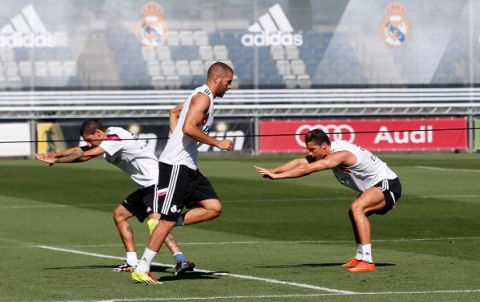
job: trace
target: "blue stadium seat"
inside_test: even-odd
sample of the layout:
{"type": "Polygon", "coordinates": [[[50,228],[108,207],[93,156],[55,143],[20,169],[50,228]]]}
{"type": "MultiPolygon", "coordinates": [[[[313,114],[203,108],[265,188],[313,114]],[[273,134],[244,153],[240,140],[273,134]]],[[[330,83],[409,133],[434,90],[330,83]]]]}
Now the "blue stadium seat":
{"type": "Polygon", "coordinates": [[[193,83],[193,76],[189,76],[185,75],[186,76],[179,76],[180,80],[180,88],[183,89],[189,89],[193,88],[194,84],[193,83]]]}
{"type": "Polygon", "coordinates": [[[68,81],[68,87],[81,87],[82,83],[81,84],[81,80],[79,76],[72,76],[74,77],[70,77],[68,81]]]}
{"type": "Polygon", "coordinates": [[[175,61],[184,60],[185,56],[184,49],[185,46],[169,46],[171,53],[172,60],[175,61]]]}
{"type": "Polygon", "coordinates": [[[260,65],[260,75],[261,77],[264,76],[268,77],[272,75],[278,75],[276,64],[274,61],[265,61],[267,62],[262,62],[264,63],[260,65]]]}
{"type": "Polygon", "coordinates": [[[305,62],[306,70],[307,74],[311,77],[316,73],[318,65],[318,61],[314,60],[306,60],[305,62]]]}
{"type": "Polygon", "coordinates": [[[271,76],[267,78],[267,82],[271,89],[272,88],[283,88],[284,84],[283,78],[279,75],[277,74],[275,75],[271,75],[271,76]]]}
{"type": "Polygon", "coordinates": [[[316,48],[305,43],[299,48],[300,52],[300,58],[305,61],[311,60],[315,58],[315,55],[314,50],[316,48]]]}
{"type": "Polygon", "coordinates": [[[56,48],[56,56],[57,60],[61,60],[64,61],[68,60],[72,60],[74,59],[74,55],[71,49],[67,47],[60,47],[56,48]]]}
{"type": "Polygon", "coordinates": [[[245,62],[253,62],[254,58],[254,51],[255,51],[253,47],[243,47],[242,50],[242,55],[245,62]]]}
{"type": "Polygon", "coordinates": [[[331,32],[324,32],[326,33],[321,33],[320,38],[320,43],[319,43],[322,47],[326,47],[330,42],[333,36],[333,33],[331,32]]]}
{"type": "Polygon", "coordinates": [[[248,64],[240,64],[236,66],[235,71],[235,72],[240,79],[242,80],[248,78],[252,78],[253,76],[253,72],[252,65],[248,64]]]}
{"type": "Polygon", "coordinates": [[[192,77],[192,84],[196,87],[203,85],[203,84],[206,80],[206,76],[202,75],[196,75],[192,77]]]}
{"type": "Polygon", "coordinates": [[[305,43],[311,46],[315,46],[313,47],[320,45],[321,41],[321,34],[317,32],[307,32],[305,36],[305,43]]]}
{"type": "Polygon", "coordinates": [[[273,59],[270,52],[270,47],[257,47],[258,54],[260,62],[273,61],[273,59]]]}
{"type": "Polygon", "coordinates": [[[192,61],[195,60],[199,60],[200,58],[199,52],[197,46],[183,46],[184,50],[184,60],[192,61]]]}
{"type": "Polygon", "coordinates": [[[240,38],[238,37],[236,32],[228,32],[228,31],[223,33],[223,42],[227,47],[238,46],[240,45],[239,40],[240,38]]]}
{"type": "Polygon", "coordinates": [[[17,61],[25,61],[30,60],[31,50],[33,49],[27,48],[16,48],[15,51],[15,56],[17,61]]]}
{"type": "Polygon", "coordinates": [[[210,32],[209,35],[209,44],[212,45],[222,45],[223,43],[221,34],[217,32],[210,32]]]}
{"type": "Polygon", "coordinates": [[[240,47],[232,46],[228,46],[229,57],[232,61],[237,62],[235,61],[241,62],[243,61],[243,57],[242,50],[240,47]]]}

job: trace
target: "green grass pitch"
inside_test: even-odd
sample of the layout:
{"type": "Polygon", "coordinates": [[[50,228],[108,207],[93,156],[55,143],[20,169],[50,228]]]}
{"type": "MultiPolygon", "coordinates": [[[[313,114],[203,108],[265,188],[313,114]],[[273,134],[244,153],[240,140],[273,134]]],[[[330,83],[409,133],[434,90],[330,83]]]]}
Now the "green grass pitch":
{"type": "MultiPolygon", "coordinates": [[[[375,273],[351,274],[338,265],[353,255],[354,247],[347,211],[355,193],[337,183],[330,170],[299,179],[272,181],[262,178],[254,172],[253,165],[273,166],[292,157],[286,156],[268,157],[210,156],[200,159],[201,170],[210,179],[224,203],[224,213],[216,220],[192,226],[177,228],[175,234],[185,254],[196,263],[199,270],[179,279],[173,275],[173,259],[163,247],[155,261],[160,264],[151,269],[164,284],[155,286],[132,284],[129,273],[112,273],[111,268],[122,263],[124,253],[111,217],[113,208],[134,189],[134,185],[121,171],[100,159],[82,164],[49,166],[33,160],[0,160],[0,301],[480,301],[480,154],[382,154],[382,158],[397,172],[403,184],[404,194],[397,208],[385,216],[372,216],[373,257],[378,266],[375,273]]],[[[138,254],[142,255],[148,237],[145,226],[133,220],[138,254]]]]}

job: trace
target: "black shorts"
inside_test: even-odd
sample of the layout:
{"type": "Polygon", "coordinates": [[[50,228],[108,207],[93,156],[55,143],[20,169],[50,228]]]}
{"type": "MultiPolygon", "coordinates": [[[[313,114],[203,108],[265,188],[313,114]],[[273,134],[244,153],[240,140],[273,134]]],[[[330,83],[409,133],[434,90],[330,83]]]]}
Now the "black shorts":
{"type": "Polygon", "coordinates": [[[151,186],[143,188],[138,189],[134,192],[129,195],[121,204],[124,207],[134,215],[135,215],[140,222],[144,221],[146,217],[153,213],[158,213],[158,208],[157,185],[151,185],[151,186]]]}
{"type": "Polygon", "coordinates": [[[393,179],[385,179],[373,186],[378,187],[383,193],[386,201],[386,205],[383,209],[373,212],[379,215],[384,215],[391,210],[396,207],[396,203],[397,203],[401,196],[402,190],[401,184],[398,178],[393,179]]]}
{"type": "Polygon", "coordinates": [[[160,162],[159,167],[158,200],[159,207],[162,218],[170,220],[176,220],[181,214],[184,207],[189,208],[194,208],[199,201],[209,199],[218,199],[217,195],[207,178],[202,175],[199,170],[193,170],[184,165],[171,165],[160,162]]]}

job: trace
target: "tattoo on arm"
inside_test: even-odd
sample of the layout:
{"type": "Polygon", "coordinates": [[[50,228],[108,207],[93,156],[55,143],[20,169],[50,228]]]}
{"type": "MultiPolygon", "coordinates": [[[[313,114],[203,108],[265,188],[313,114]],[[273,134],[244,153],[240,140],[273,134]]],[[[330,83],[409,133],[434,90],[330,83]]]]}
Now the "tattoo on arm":
{"type": "Polygon", "coordinates": [[[74,162],[83,156],[83,152],[80,150],[76,150],[78,151],[73,152],[70,154],[64,155],[60,157],[57,157],[55,161],[57,163],[69,163],[74,162]]]}

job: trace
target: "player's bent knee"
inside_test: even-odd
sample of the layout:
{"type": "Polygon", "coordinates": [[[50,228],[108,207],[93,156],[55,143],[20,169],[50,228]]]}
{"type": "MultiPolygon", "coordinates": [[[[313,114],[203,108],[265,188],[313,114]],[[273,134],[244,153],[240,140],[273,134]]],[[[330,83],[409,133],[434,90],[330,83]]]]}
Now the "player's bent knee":
{"type": "Polygon", "coordinates": [[[353,202],[352,203],[349,212],[349,214],[354,216],[360,214],[364,214],[365,210],[361,204],[360,203],[360,202],[355,201],[353,202]]]}
{"type": "Polygon", "coordinates": [[[217,209],[209,211],[211,212],[211,217],[212,219],[216,218],[220,216],[222,211],[221,209],[217,209]]]}
{"type": "Polygon", "coordinates": [[[207,212],[208,210],[208,217],[205,219],[209,220],[214,219],[220,216],[222,212],[223,207],[220,201],[216,199],[209,199],[211,200],[206,200],[201,202],[200,204],[207,212]]]}
{"type": "Polygon", "coordinates": [[[212,217],[215,218],[221,215],[223,208],[223,207],[220,201],[218,200],[216,200],[210,203],[208,208],[207,208],[211,213],[212,217]]]}
{"type": "Polygon", "coordinates": [[[113,212],[112,215],[115,222],[118,223],[124,221],[126,221],[130,216],[131,218],[132,214],[122,206],[118,206],[113,212]]]}

